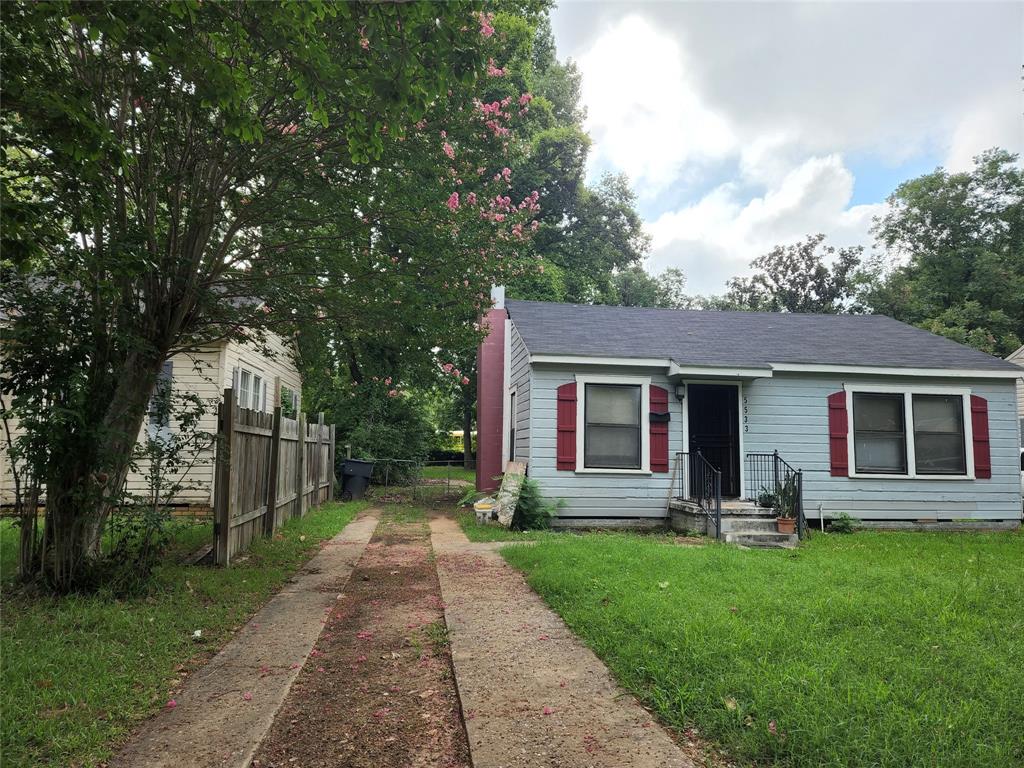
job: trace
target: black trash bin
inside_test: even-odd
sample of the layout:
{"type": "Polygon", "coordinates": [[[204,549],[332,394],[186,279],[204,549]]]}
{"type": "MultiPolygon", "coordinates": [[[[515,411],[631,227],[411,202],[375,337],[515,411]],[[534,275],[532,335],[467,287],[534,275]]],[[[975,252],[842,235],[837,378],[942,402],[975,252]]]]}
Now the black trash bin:
{"type": "Polygon", "coordinates": [[[362,498],[369,484],[373,469],[373,462],[353,459],[346,459],[342,468],[342,491],[341,498],[346,501],[362,498]]]}

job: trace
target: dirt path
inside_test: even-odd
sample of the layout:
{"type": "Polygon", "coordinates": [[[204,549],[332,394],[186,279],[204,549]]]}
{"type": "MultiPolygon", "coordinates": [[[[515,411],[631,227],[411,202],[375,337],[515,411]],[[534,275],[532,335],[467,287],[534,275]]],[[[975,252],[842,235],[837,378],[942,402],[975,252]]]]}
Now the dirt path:
{"type": "Polygon", "coordinates": [[[470,767],[469,753],[447,648],[440,591],[426,521],[398,508],[389,508],[328,619],[322,634],[251,765],[261,768],[339,766],[357,768],[470,767]]]}
{"type": "Polygon", "coordinates": [[[332,539],[252,619],[220,653],[190,678],[187,687],[175,700],[176,707],[166,709],[145,724],[110,763],[111,768],[168,768],[182,766],[246,766],[321,632],[324,613],[330,611],[377,526],[376,510],[367,510],[332,539]]]}
{"type": "Polygon", "coordinates": [[[475,768],[689,768],[704,761],[698,748],[687,754],[635,699],[616,685],[606,667],[527,586],[522,576],[508,565],[493,548],[470,543],[452,518],[438,517],[430,521],[456,676],[475,768]]]}

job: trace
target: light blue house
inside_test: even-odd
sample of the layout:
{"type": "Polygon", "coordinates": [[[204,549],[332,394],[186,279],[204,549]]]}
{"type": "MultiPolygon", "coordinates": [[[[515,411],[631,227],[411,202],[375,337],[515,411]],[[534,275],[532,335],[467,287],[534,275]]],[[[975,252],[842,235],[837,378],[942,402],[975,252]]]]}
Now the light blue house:
{"type": "Polygon", "coordinates": [[[812,527],[843,514],[885,525],[979,522],[995,525],[1019,525],[1022,516],[1017,385],[1023,371],[1012,364],[882,316],[822,315],[671,310],[510,301],[489,314],[491,354],[480,359],[505,361],[500,375],[481,366],[481,403],[488,387],[501,387],[501,400],[500,441],[480,434],[481,465],[500,444],[501,466],[510,460],[523,462],[546,496],[564,500],[557,526],[663,525],[672,511],[692,506],[725,534],[731,525],[714,517],[721,510],[747,521],[747,530],[733,521],[733,533],[775,529],[763,507],[798,510],[812,527]]]}

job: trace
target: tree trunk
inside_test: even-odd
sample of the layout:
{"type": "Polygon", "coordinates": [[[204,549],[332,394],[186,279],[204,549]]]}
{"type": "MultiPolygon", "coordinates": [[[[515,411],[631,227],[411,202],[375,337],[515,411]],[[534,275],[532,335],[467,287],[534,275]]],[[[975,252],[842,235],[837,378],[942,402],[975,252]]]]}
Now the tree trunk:
{"type": "Polygon", "coordinates": [[[474,411],[472,403],[463,405],[463,454],[464,468],[471,470],[475,468],[475,462],[472,444],[472,431],[474,420],[474,411]]]}
{"type": "Polygon", "coordinates": [[[162,360],[151,356],[129,355],[127,361],[115,379],[116,383],[107,408],[98,408],[85,416],[96,414],[94,423],[80,424],[80,429],[65,431],[62,444],[53,448],[50,458],[50,471],[46,479],[45,522],[41,562],[43,579],[52,587],[61,592],[72,591],[82,586],[82,579],[101,554],[101,540],[105,524],[112,510],[120,505],[135,446],[162,360]]]}

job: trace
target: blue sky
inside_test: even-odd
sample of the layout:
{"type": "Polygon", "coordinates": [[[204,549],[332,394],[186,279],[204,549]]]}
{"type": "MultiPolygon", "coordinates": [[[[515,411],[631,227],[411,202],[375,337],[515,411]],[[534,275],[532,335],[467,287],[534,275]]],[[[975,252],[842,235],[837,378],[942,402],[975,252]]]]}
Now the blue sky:
{"type": "Polygon", "coordinates": [[[692,292],[719,293],[728,277],[745,272],[749,261],[779,243],[792,242],[811,232],[824,232],[835,245],[871,245],[870,225],[885,209],[884,201],[900,182],[942,166],[957,170],[969,167],[972,156],[997,145],[1020,153],[1024,147],[1024,100],[1021,77],[1024,3],[685,3],[563,2],[551,15],[560,57],[572,57],[581,68],[588,129],[594,141],[589,168],[591,179],[608,170],[629,175],[654,246],[646,266],[654,273],[670,265],[684,268],[692,292]]]}

